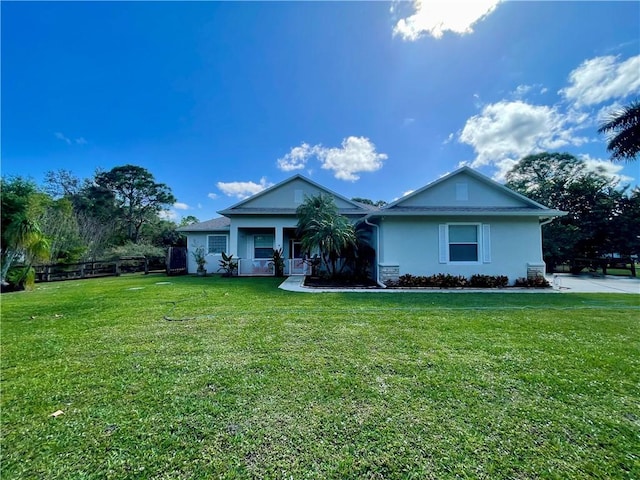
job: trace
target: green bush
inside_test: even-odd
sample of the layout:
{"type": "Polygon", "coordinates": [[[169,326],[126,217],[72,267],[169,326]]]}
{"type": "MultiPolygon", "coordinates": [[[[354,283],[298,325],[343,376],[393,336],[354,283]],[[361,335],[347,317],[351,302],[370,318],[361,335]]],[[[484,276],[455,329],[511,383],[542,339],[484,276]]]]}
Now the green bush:
{"type": "Polygon", "coordinates": [[[10,268],[7,274],[6,280],[9,285],[6,291],[32,290],[35,285],[35,270],[33,267],[15,266],[10,268]]]}
{"type": "Polygon", "coordinates": [[[524,278],[524,277],[516,279],[515,284],[516,287],[539,288],[547,288],[551,286],[549,282],[547,281],[545,277],[539,275],[533,278],[524,278]]]}
{"type": "Polygon", "coordinates": [[[401,275],[397,281],[389,281],[385,283],[389,287],[420,288],[440,288],[444,289],[449,288],[502,288],[507,287],[509,282],[507,276],[474,275],[469,279],[463,276],[458,276],[442,273],[429,276],[416,276],[409,274],[401,275]]]}

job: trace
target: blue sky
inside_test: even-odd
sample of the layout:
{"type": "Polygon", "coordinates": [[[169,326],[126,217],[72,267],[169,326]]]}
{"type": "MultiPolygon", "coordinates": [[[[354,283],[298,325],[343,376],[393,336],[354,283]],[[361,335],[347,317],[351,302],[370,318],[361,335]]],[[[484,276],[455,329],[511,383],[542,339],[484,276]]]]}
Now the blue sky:
{"type": "Polygon", "coordinates": [[[598,124],[610,110],[640,97],[640,2],[538,2],[482,0],[438,3],[420,2],[1,2],[2,34],[2,174],[28,176],[40,183],[48,170],[66,169],[85,179],[97,170],[131,163],[147,168],[158,181],[168,184],[179,201],[167,214],[174,219],[191,214],[203,221],[247,195],[299,173],[343,195],[391,201],[467,163],[499,181],[517,158],[541,151],[568,151],[636,186],[640,178],[639,163],[609,164],[605,139],[597,133],[598,124]]]}

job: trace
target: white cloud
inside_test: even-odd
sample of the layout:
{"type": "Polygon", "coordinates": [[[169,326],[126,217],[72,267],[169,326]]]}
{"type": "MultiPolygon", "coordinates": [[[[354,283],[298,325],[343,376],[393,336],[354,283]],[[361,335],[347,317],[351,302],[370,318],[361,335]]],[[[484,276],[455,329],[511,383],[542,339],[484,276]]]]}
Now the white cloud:
{"type": "Polygon", "coordinates": [[[351,181],[359,180],[358,172],[371,172],[379,170],[382,166],[382,162],[388,158],[388,155],[375,152],[375,146],[367,137],[355,137],[351,136],[343,140],[341,148],[333,148],[323,149],[318,153],[322,163],[322,168],[334,171],[335,178],[351,181]]]}
{"type": "Polygon", "coordinates": [[[219,182],[215,185],[226,195],[232,197],[236,197],[240,199],[244,199],[252,195],[256,194],[273,185],[272,183],[267,182],[266,178],[262,177],[259,183],[250,182],[219,182]]]}
{"type": "Polygon", "coordinates": [[[404,118],[403,122],[403,126],[406,127],[414,123],[415,122],[415,118],[406,117],[408,118],[404,118]]]}
{"type": "Polygon", "coordinates": [[[595,172],[619,182],[623,183],[632,181],[633,178],[620,173],[623,169],[625,165],[618,163],[612,163],[611,161],[591,157],[587,154],[583,154],[577,156],[585,162],[585,163],[588,170],[595,172]]]}
{"type": "Polygon", "coordinates": [[[399,35],[405,40],[413,41],[426,34],[438,39],[442,37],[445,31],[461,34],[467,34],[473,32],[472,26],[483,19],[493,11],[501,0],[476,0],[472,1],[464,0],[413,0],[414,13],[408,17],[400,19],[394,27],[394,35],[399,35]]]}
{"type": "Polygon", "coordinates": [[[188,210],[191,208],[188,204],[180,202],[176,202],[173,206],[175,209],[182,210],[188,210]]]}
{"type": "Polygon", "coordinates": [[[576,113],[574,117],[567,117],[552,107],[532,105],[521,101],[501,101],[484,107],[481,113],[468,119],[460,135],[460,141],[473,147],[477,155],[471,166],[495,165],[498,169],[497,178],[502,178],[515,161],[529,154],[547,150],[554,150],[569,145],[580,145],[586,142],[586,138],[575,136],[576,121],[584,117],[576,113]]]}
{"type": "Polygon", "coordinates": [[[312,147],[308,144],[303,142],[300,146],[292,148],[285,156],[277,160],[278,168],[283,171],[299,170],[304,169],[309,158],[316,154],[317,146],[312,147]]]}
{"type": "Polygon", "coordinates": [[[176,211],[172,210],[162,210],[164,211],[160,211],[158,215],[160,219],[171,221],[176,221],[178,217],[178,215],[176,211]]]}
{"type": "Polygon", "coordinates": [[[640,55],[620,61],[619,56],[608,56],[596,57],[585,61],[569,74],[570,85],[558,92],[578,107],[589,105],[594,105],[614,99],[621,98],[640,92],[640,55]]]}
{"type": "Polygon", "coordinates": [[[74,144],[79,145],[85,145],[88,143],[86,139],[84,137],[80,137],[73,140],[62,133],[60,132],[55,132],[54,134],[56,138],[70,145],[74,144]]]}
{"type": "MultiPolygon", "coordinates": [[[[208,193],[207,197],[213,200],[219,198],[219,195],[215,193],[208,193]]],[[[200,206],[199,208],[201,208],[200,206]]]]}
{"type": "Polygon", "coordinates": [[[55,134],[54,134],[57,139],[61,140],[70,145],[72,144],[72,141],[62,133],[60,132],[55,132],[55,134]]]}
{"type": "MultiPolygon", "coordinates": [[[[292,148],[290,152],[278,160],[278,167],[284,171],[296,170],[305,168],[309,159],[313,157],[319,160],[323,169],[333,170],[336,178],[344,180],[354,181],[359,179],[358,172],[372,172],[382,168],[382,162],[388,158],[386,154],[375,152],[375,146],[368,138],[351,136],[343,139],[341,148],[329,148],[318,145],[311,146],[303,142],[299,147],[292,148]]],[[[312,170],[308,170],[311,175],[312,170]]]]}

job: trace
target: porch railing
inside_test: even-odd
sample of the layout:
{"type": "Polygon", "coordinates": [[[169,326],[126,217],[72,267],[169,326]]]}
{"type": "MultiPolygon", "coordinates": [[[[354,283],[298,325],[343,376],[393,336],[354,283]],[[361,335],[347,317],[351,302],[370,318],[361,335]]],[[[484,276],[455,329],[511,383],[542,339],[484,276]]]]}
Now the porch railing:
{"type": "MultiPolygon", "coordinates": [[[[238,264],[238,276],[270,276],[274,275],[274,268],[270,259],[239,259],[238,264]]],[[[309,265],[301,259],[289,259],[285,261],[284,275],[306,275],[309,271],[309,265]]]]}

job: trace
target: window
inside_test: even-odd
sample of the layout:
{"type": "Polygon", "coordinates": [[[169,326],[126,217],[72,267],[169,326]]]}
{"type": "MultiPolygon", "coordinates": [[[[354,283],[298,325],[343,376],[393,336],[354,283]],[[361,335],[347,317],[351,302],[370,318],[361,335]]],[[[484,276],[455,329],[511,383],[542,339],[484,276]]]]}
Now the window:
{"type": "Polygon", "coordinates": [[[290,258],[296,259],[300,259],[304,258],[304,253],[302,249],[302,244],[300,241],[296,240],[291,240],[290,243],[290,258]]]}
{"type": "Polygon", "coordinates": [[[207,254],[216,254],[218,255],[222,253],[227,251],[227,235],[209,235],[207,238],[207,254]]]}
{"type": "Polygon", "coordinates": [[[478,225],[449,225],[449,262],[478,262],[478,225]]]}
{"type": "Polygon", "coordinates": [[[273,254],[273,248],[274,236],[271,234],[267,234],[263,235],[254,235],[254,259],[262,259],[271,258],[273,254]]]}
{"type": "Polygon", "coordinates": [[[490,224],[461,224],[441,224],[439,227],[439,263],[491,263],[490,224]]]}

